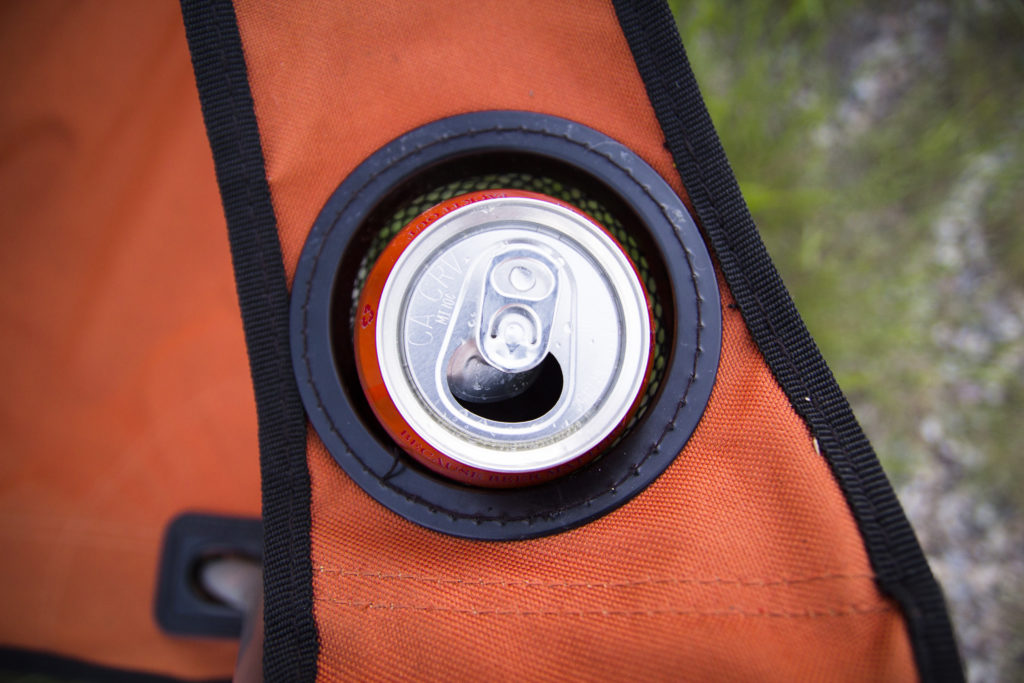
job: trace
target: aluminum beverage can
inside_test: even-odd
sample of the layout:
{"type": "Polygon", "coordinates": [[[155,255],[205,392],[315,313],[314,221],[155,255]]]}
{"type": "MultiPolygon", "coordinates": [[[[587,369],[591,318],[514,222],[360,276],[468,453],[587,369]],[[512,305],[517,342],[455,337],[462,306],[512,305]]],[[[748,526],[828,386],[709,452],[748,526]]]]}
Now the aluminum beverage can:
{"type": "Polygon", "coordinates": [[[386,246],[368,272],[355,308],[354,347],[360,383],[372,410],[387,433],[408,455],[437,473],[466,484],[488,487],[517,487],[543,482],[570,472],[601,454],[629,424],[645,391],[653,360],[654,321],[648,296],[636,267],[617,240],[587,214],[562,201],[542,194],[516,190],[486,190],[447,199],[412,220],[386,246]]]}

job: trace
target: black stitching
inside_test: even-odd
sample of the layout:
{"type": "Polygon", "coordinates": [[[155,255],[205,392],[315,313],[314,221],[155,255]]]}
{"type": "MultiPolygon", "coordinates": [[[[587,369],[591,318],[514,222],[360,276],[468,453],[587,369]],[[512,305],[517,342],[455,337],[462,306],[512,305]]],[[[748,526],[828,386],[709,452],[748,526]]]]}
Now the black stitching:
{"type": "MultiPolygon", "coordinates": [[[[852,457],[833,422],[829,419],[802,378],[802,374],[787,345],[778,333],[771,317],[744,269],[739,268],[735,275],[743,280],[750,297],[757,307],[770,332],[770,336],[782,353],[788,366],[808,403],[807,409],[821,420],[859,482],[863,484],[863,477],[856,459],[852,457]]],[[[685,120],[676,103],[681,101],[679,82],[668,82],[659,60],[651,59],[652,68],[671,91],[676,94],[668,108],[679,123],[685,149],[698,173],[699,179],[698,185],[704,191],[712,213],[709,217],[719,225],[725,225],[717,204],[718,193],[712,191],[706,181],[705,168],[687,136],[685,120]]],[[[886,528],[878,522],[878,511],[871,497],[864,497],[871,511],[871,522],[880,528],[887,549],[891,550],[891,540],[886,528]]],[[[734,247],[734,231],[722,230],[726,243],[726,250],[734,260],[738,261],[734,247]]],[[[649,25],[645,24],[640,36],[640,41],[647,53],[651,53],[648,37],[651,33],[649,25]]],[[[634,1],[633,6],[635,12],[637,6],[634,1]]]]}
{"type": "Polygon", "coordinates": [[[662,1],[616,0],[615,7],[622,30],[679,170],[712,247],[718,251],[720,265],[753,338],[793,408],[811,432],[821,439],[821,455],[830,467],[854,517],[881,590],[901,604],[905,617],[921,680],[963,680],[962,667],[943,596],[910,525],[867,440],[795,308],[761,242],[714,129],[667,5],[662,1]]]}
{"type": "Polygon", "coordinates": [[[342,443],[346,451],[368,475],[377,480],[379,484],[400,495],[408,501],[428,509],[431,513],[448,515],[454,520],[461,519],[472,520],[478,523],[496,522],[502,525],[511,522],[531,522],[541,519],[551,519],[568,510],[591,504],[602,497],[616,494],[619,487],[632,476],[638,476],[645,462],[658,451],[665,437],[674,430],[680,413],[687,404],[688,395],[696,379],[696,371],[699,357],[703,354],[701,339],[703,328],[703,307],[705,300],[700,294],[699,278],[693,263],[693,254],[685,245],[678,231],[678,227],[669,215],[667,206],[652,195],[648,187],[639,182],[629,169],[618,164],[613,157],[567,135],[544,130],[533,130],[521,125],[517,127],[497,126],[480,129],[473,129],[451,136],[444,135],[397,158],[388,165],[368,177],[361,187],[352,193],[346,203],[334,213],[330,228],[321,240],[305,283],[305,297],[302,307],[302,358],[306,365],[306,382],[316,398],[317,407],[326,418],[332,432],[342,443]],[[312,289],[309,285],[317,271],[327,235],[334,227],[340,217],[368,185],[392,166],[422,153],[434,145],[456,139],[494,132],[511,132],[516,130],[562,139],[606,159],[628,175],[659,208],[670,225],[684,252],[696,296],[697,317],[696,334],[696,352],[684,392],[672,416],[658,437],[637,462],[632,464],[625,474],[603,491],[572,504],[559,507],[550,511],[518,516],[500,515],[471,515],[439,506],[392,484],[390,480],[391,472],[383,478],[376,474],[347,443],[324,406],[313,376],[308,354],[308,336],[307,311],[312,289]]]}

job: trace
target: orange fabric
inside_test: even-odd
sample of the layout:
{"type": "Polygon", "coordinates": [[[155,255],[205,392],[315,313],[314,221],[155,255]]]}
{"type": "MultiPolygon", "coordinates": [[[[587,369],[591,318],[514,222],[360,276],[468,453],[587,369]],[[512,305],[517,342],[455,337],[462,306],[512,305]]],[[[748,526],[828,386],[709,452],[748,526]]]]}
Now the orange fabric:
{"type": "Polygon", "coordinates": [[[0,252],[0,374],[4,386],[0,405],[0,646],[41,650],[105,665],[191,677],[226,676],[233,670],[236,642],[177,639],[160,633],[152,615],[158,557],[166,524],[185,509],[259,516],[259,483],[255,412],[223,218],[177,2],[31,2],[0,6],[0,184],[4,245],[0,252]]]}
{"type": "MultiPolygon", "coordinates": [[[[903,620],[893,603],[878,593],[856,525],[826,464],[756,350],[723,282],[724,348],[717,386],[702,423],[679,459],[645,493],[613,514],[569,533],[527,542],[489,543],[453,539],[413,526],[375,503],[342,474],[314,434],[309,439],[308,460],[313,480],[313,560],[321,677],[472,679],[603,678],[913,680],[915,673],[903,620]]],[[[313,4],[243,0],[237,8],[287,270],[291,276],[309,228],[336,185],[371,152],[405,131],[441,117],[482,109],[523,109],[558,115],[589,125],[625,143],[647,160],[679,193],[683,191],[612,9],[608,3],[490,2],[313,4]]]]}
{"type": "Polygon", "coordinates": [[[616,512],[567,534],[526,542],[486,543],[449,538],[411,525],[374,503],[341,473],[316,437],[309,439],[313,477],[315,609],[321,633],[321,677],[533,680],[538,678],[734,680],[913,680],[914,674],[904,623],[895,606],[879,596],[854,523],[826,466],[755,349],[736,310],[726,309],[726,338],[720,374],[706,417],[676,463],[643,494],[616,512]]]}

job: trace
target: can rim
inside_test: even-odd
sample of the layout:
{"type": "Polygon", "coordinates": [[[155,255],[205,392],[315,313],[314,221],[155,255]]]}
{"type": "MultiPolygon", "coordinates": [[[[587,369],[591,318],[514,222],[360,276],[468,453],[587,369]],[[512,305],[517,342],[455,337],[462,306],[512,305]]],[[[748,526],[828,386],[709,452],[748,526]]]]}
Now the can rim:
{"type": "Polygon", "coordinates": [[[456,196],[435,205],[409,222],[387,245],[370,270],[359,298],[354,338],[357,371],[371,408],[385,430],[408,454],[434,470],[464,482],[486,486],[514,486],[545,481],[575,469],[596,456],[619,435],[634,416],[646,389],[654,357],[655,321],[649,296],[636,264],[610,231],[580,209],[549,195],[521,190],[485,190],[456,196]],[[626,287],[635,305],[633,312],[622,310],[628,326],[640,326],[639,334],[626,335],[621,354],[640,359],[611,375],[615,392],[596,415],[595,429],[572,428],[568,444],[550,440],[548,446],[515,448],[519,458],[508,461],[508,446],[480,446],[467,435],[436,429],[427,416],[429,409],[419,410],[423,397],[411,397],[409,377],[388,368],[401,367],[399,343],[385,343],[384,335],[397,332],[399,306],[411,281],[420,274],[417,268],[403,267],[413,254],[457,238],[466,223],[472,224],[474,204],[499,200],[505,210],[513,207],[556,212],[562,219],[576,221],[573,227],[582,232],[571,240],[581,254],[596,260],[593,250],[603,248],[621,271],[609,273],[611,294],[621,309],[626,287]]]}
{"type": "MultiPolygon", "coordinates": [[[[370,498],[406,520],[434,531],[468,539],[502,541],[530,539],[566,531],[608,514],[637,496],[676,462],[704,414],[715,383],[722,342],[722,308],[714,261],[681,193],[637,153],[611,137],[577,121],[528,111],[488,110],[455,115],[406,131],[375,151],[342,180],[324,204],[306,240],[296,268],[291,296],[290,341],[295,379],[312,427],[309,457],[328,457],[370,498]],[[376,421],[360,387],[352,352],[352,331],[356,322],[354,287],[367,273],[362,258],[384,220],[430,185],[510,172],[543,173],[556,184],[576,185],[621,220],[656,279],[654,306],[665,309],[656,342],[665,337],[665,354],[656,358],[651,386],[639,405],[644,414],[601,459],[579,468],[572,474],[526,488],[508,489],[471,486],[440,475],[403,454],[376,421]]],[[[334,476],[327,485],[342,485],[334,476]]]]}

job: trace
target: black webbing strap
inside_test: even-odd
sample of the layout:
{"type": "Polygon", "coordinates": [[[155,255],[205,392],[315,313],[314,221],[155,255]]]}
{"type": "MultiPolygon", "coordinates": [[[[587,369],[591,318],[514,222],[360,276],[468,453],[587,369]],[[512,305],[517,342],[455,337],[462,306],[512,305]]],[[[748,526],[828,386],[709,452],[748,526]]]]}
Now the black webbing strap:
{"type": "Polygon", "coordinates": [[[315,680],[318,636],[313,614],[312,568],[310,554],[310,482],[306,462],[306,418],[294,378],[289,352],[289,296],[259,135],[237,21],[231,0],[182,0],[182,11],[205,123],[212,150],[227,224],[258,415],[264,533],[264,592],[265,608],[264,672],[267,681],[315,680]]]}
{"type": "Polygon", "coordinates": [[[901,605],[908,624],[918,670],[923,680],[963,680],[962,669],[944,599],[909,523],[871,447],[797,311],[758,234],[704,104],[671,13],[662,0],[614,0],[617,15],[682,180],[752,336],[781,387],[817,439],[857,521],[881,589],[901,605]]]}
{"type": "Polygon", "coordinates": [[[189,680],[149,672],[121,669],[92,663],[81,659],[65,657],[46,652],[0,647],[0,681],[42,681],[88,683],[86,682],[109,683],[230,683],[228,679],[219,679],[189,680]]]}

